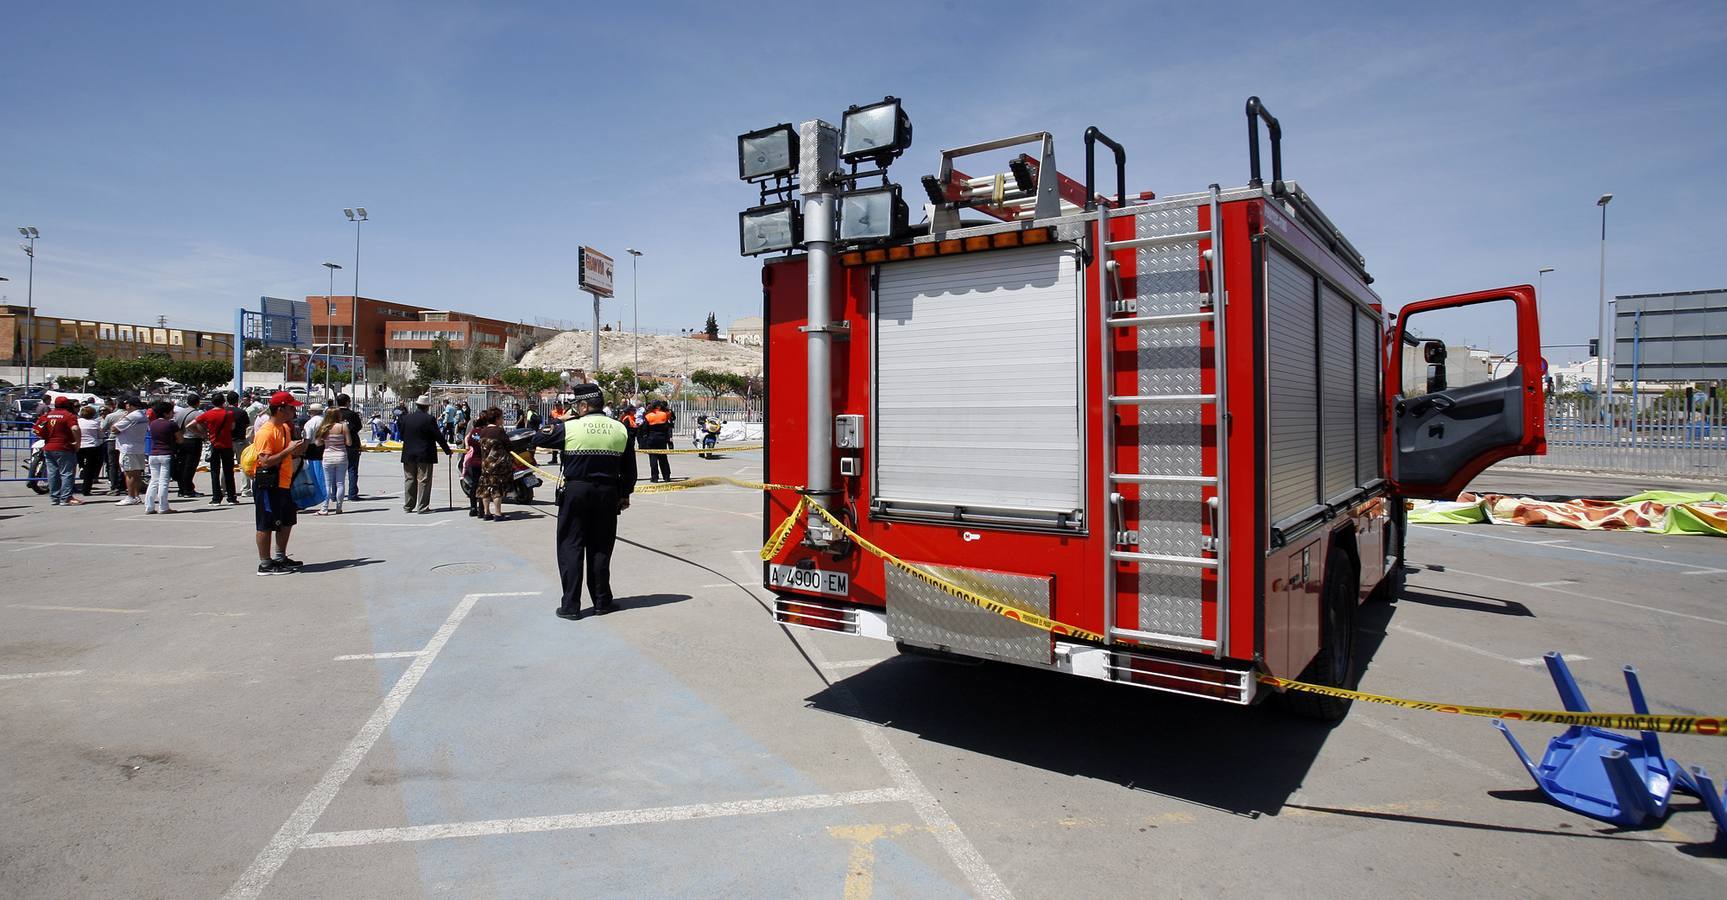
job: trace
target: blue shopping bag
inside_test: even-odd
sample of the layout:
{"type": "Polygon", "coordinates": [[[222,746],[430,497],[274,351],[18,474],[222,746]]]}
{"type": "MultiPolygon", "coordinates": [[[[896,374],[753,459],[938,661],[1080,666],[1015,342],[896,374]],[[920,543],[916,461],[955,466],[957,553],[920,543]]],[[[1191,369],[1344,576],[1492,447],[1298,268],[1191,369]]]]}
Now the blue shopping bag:
{"type": "Polygon", "coordinates": [[[301,460],[295,472],[291,485],[291,496],[298,509],[306,509],[323,504],[327,498],[323,467],[320,459],[301,460]]]}

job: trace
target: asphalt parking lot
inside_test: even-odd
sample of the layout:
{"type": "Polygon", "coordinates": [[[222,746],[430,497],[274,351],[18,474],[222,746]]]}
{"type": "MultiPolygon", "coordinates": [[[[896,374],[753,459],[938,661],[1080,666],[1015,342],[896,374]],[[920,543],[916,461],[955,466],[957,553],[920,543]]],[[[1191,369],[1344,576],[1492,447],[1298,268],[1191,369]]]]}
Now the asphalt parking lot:
{"type": "MultiPolygon", "coordinates": [[[[59,510],[15,483],[0,484],[0,893],[14,897],[1019,896],[1720,896],[1727,891],[1727,860],[1698,801],[1681,797],[1661,828],[1617,830],[1546,803],[1489,722],[1359,704],[1336,727],[1040,672],[894,656],[891,644],[775,627],[759,582],[760,498],[743,488],[707,488],[639,498],[624,517],[614,576],[623,610],[606,618],[558,621],[549,504],[488,525],[457,511],[417,517],[400,512],[395,459],[368,454],[361,473],[366,499],[338,519],[303,518],[292,545],[307,570],[291,577],[254,578],[249,511],[186,503],[167,518],[103,502],[59,510]]],[[[1478,527],[1421,527],[1411,535],[1409,592],[1400,604],[1367,608],[1365,691],[1455,702],[1556,707],[1540,654],[1562,650],[1597,709],[1627,708],[1619,666],[1635,663],[1656,712],[1720,713],[1727,627],[1727,544],[1711,538],[1478,527]]],[[[1480,486],[1538,493],[1615,494],[1622,485],[1573,476],[1491,473],[1480,486]]],[[[1727,775],[1727,740],[1664,737],[1667,755],[1727,775]]],[[[708,461],[678,457],[677,474],[754,475],[759,453],[708,461]]],[[[1515,730],[1535,752],[1556,729],[1524,724],[1515,730]]]]}

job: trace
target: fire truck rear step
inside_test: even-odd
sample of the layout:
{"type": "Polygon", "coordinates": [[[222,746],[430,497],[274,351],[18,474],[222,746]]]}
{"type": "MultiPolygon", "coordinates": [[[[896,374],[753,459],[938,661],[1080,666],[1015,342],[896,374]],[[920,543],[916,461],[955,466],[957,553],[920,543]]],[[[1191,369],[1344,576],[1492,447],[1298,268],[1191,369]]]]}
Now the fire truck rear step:
{"type": "Polygon", "coordinates": [[[1200,240],[1209,239],[1213,236],[1210,230],[1157,235],[1122,241],[1105,242],[1105,249],[1111,251],[1178,245],[1185,243],[1195,243],[1200,240]]]}
{"type": "Polygon", "coordinates": [[[1115,318],[1107,320],[1107,324],[1114,327],[1132,327],[1151,328],[1174,327],[1199,324],[1211,321],[1214,317],[1210,311],[1205,312],[1183,313],[1125,318],[1115,318]]]}

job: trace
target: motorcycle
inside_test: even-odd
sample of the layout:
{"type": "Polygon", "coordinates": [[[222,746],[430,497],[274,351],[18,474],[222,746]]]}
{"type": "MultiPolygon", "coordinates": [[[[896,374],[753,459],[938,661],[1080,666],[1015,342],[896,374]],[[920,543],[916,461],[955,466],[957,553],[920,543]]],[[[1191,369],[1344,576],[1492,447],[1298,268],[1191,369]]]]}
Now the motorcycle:
{"type": "Polygon", "coordinates": [[[524,463],[517,456],[531,459],[534,449],[532,443],[537,431],[531,428],[522,427],[508,430],[507,435],[512,456],[512,470],[513,488],[510,499],[517,504],[532,504],[534,500],[534,490],[543,483],[534,470],[524,463]]]}
{"type": "Polygon", "coordinates": [[[38,495],[44,495],[50,492],[50,488],[46,475],[46,461],[44,450],[45,442],[39,438],[32,441],[30,446],[31,452],[25,465],[27,479],[27,487],[38,495]]]}

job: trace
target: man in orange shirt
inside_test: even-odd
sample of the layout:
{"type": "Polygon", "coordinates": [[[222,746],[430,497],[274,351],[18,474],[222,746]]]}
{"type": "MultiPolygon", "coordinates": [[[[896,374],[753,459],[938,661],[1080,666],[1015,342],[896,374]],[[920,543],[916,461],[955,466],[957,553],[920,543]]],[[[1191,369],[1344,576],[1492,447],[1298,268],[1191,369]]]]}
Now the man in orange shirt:
{"type": "Polygon", "coordinates": [[[299,402],[288,391],[277,391],[270,397],[268,421],[256,428],[252,445],[257,457],[253,495],[255,506],[256,543],[259,559],[257,574],[261,576],[293,573],[303,564],[286,556],[288,541],[297,517],[297,509],[290,492],[297,453],[305,441],[292,439],[292,424],[299,402]],[[273,559],[270,554],[272,534],[275,538],[276,552],[273,559]]]}

